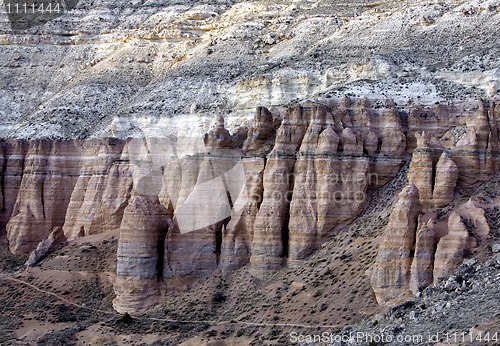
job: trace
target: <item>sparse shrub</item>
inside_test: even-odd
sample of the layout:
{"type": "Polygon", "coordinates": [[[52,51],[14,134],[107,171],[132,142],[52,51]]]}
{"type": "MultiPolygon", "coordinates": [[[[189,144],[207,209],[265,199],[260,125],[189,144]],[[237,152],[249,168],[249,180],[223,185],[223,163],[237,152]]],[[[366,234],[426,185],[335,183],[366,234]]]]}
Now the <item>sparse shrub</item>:
{"type": "Polygon", "coordinates": [[[212,300],[214,304],[218,304],[223,303],[226,301],[226,297],[222,292],[218,291],[213,296],[212,300]]]}
{"type": "Polygon", "coordinates": [[[122,316],[120,320],[120,321],[126,325],[129,325],[133,323],[133,319],[131,315],[127,312],[125,312],[122,316]]]}

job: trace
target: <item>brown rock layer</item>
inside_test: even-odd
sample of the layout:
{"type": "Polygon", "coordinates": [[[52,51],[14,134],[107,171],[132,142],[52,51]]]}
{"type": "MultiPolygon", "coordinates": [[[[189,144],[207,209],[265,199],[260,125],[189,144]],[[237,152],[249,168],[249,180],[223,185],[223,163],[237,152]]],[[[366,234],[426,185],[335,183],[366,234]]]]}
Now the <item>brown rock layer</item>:
{"type": "Polygon", "coordinates": [[[436,165],[434,186],[432,196],[433,203],[435,207],[444,207],[452,201],[459,174],[458,168],[454,161],[449,156],[446,152],[443,152],[436,165]]]}
{"type": "Polygon", "coordinates": [[[452,212],[448,220],[448,234],[440,239],[437,245],[435,256],[434,270],[433,274],[434,282],[437,283],[441,280],[447,278],[460,263],[462,262],[469,245],[469,235],[466,227],[458,213],[452,212]]]}
{"type": "Polygon", "coordinates": [[[168,227],[169,214],[165,207],[160,203],[157,197],[145,196],[134,194],[125,210],[120,232],[117,257],[117,275],[114,289],[116,296],[113,302],[114,308],[119,312],[131,312],[147,310],[157,305],[160,297],[160,292],[158,282],[162,278],[164,251],[163,246],[168,227]]]}
{"type": "Polygon", "coordinates": [[[416,294],[420,291],[433,283],[434,258],[438,237],[434,228],[434,220],[432,217],[426,222],[419,216],[419,223],[416,238],[414,257],[411,268],[410,288],[413,293],[416,294]]]}
{"type": "MultiPolygon", "coordinates": [[[[391,100],[344,99],[321,104],[308,102],[272,112],[258,107],[254,123],[232,133],[226,128],[222,117],[217,118],[214,126],[205,136],[169,139],[163,138],[108,139],[89,141],[0,141],[0,228],[6,227],[11,251],[17,253],[33,251],[57,227],[62,228],[69,240],[122,227],[123,244],[133,244],[128,253],[125,245],[120,251],[120,263],[145,258],[166,264],[141,286],[141,278],[120,269],[121,281],[116,287],[119,298],[116,305],[122,310],[146,309],[138,303],[141,294],[152,297],[149,302],[154,302],[159,293],[154,280],[202,277],[220,269],[232,270],[250,263],[254,276],[266,277],[286,265],[298,265],[332,235],[354,219],[363,208],[372,189],[388,183],[411,155],[408,195],[418,194],[418,200],[410,202],[431,212],[452,202],[456,185],[468,187],[485,180],[498,170],[499,105],[494,102],[430,106],[410,105],[407,117],[401,115],[391,100]],[[169,230],[156,252],[152,250],[153,239],[141,243],[138,238],[147,228],[162,229],[168,226],[169,230]],[[154,223],[145,216],[153,218],[171,215],[173,219],[154,223]],[[127,218],[139,220],[136,225],[123,219],[126,206],[130,206],[127,218]],[[136,195],[131,202],[132,182],[136,195]],[[150,216],[143,208],[153,208],[150,216]],[[145,245],[147,256],[139,250],[145,245]]],[[[395,210],[390,229],[396,231],[396,237],[388,231],[382,244],[373,280],[379,300],[387,301],[400,292],[417,291],[449,272],[464,251],[463,231],[455,216],[440,232],[426,217],[416,229],[417,210],[404,210],[405,193],[400,204],[395,210]]],[[[482,206],[474,201],[455,210],[477,242],[487,237],[489,230],[482,206]]],[[[467,246],[473,245],[469,234],[467,246]]]]}
{"type": "Polygon", "coordinates": [[[94,160],[86,160],[73,190],[67,210],[63,229],[68,239],[99,233],[119,228],[124,209],[129,199],[132,179],[127,166],[116,164],[120,159],[122,154],[124,142],[113,139],[106,139],[101,141],[95,141],[85,144],[82,151],[84,157],[90,156],[94,160]]]}
{"type": "Polygon", "coordinates": [[[21,184],[12,215],[6,227],[10,250],[14,253],[28,252],[35,248],[39,242],[47,238],[54,227],[62,227],[64,223],[64,218],[70,199],[72,191],[78,176],[81,163],[81,157],[78,153],[77,142],[36,140],[32,142],[26,156],[21,184]]]}
{"type": "Polygon", "coordinates": [[[29,143],[24,141],[7,140],[7,141],[0,142],[1,153],[0,180],[1,200],[0,217],[0,229],[3,229],[7,224],[11,217],[20,187],[24,169],[24,163],[29,143]]]}
{"type": "Polygon", "coordinates": [[[409,287],[410,271],[412,258],[411,254],[414,246],[417,223],[417,218],[421,210],[420,203],[418,197],[418,189],[413,185],[407,185],[399,195],[399,199],[390,216],[388,224],[385,229],[384,234],[374,266],[371,278],[371,283],[377,299],[378,303],[386,303],[403,295],[409,291],[409,287]]]}
{"type": "Polygon", "coordinates": [[[415,185],[418,190],[420,203],[424,209],[433,207],[433,189],[435,174],[434,176],[433,159],[434,153],[430,146],[430,136],[424,132],[422,134],[416,133],[417,147],[413,153],[409,169],[408,178],[409,183],[415,185]]]}

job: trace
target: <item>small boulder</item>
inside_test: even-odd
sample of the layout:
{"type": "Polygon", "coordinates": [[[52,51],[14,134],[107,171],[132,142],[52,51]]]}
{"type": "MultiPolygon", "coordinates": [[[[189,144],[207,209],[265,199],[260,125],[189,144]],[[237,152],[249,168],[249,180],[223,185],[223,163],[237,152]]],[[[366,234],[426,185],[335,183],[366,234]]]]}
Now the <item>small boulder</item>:
{"type": "Polygon", "coordinates": [[[64,233],[61,227],[55,227],[46,239],[40,242],[35,250],[32,251],[28,259],[25,264],[28,267],[33,267],[42,259],[47,255],[54,245],[60,244],[66,240],[64,233]]]}

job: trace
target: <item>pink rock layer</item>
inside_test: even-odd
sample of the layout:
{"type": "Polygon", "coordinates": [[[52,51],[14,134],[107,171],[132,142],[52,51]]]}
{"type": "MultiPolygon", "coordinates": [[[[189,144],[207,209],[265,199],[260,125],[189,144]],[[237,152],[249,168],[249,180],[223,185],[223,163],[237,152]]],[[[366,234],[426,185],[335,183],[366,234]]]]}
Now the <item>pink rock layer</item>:
{"type": "MultiPolygon", "coordinates": [[[[181,139],[153,138],[124,140],[108,139],[82,141],[12,140],[0,142],[0,227],[6,229],[12,253],[27,253],[33,250],[57,228],[61,227],[67,240],[121,228],[124,242],[134,244],[131,251],[118,254],[118,266],[150,257],[162,266],[150,283],[140,287],[140,279],[127,274],[118,276],[116,305],[121,311],[142,309],[131,292],[136,288],[155,301],[155,281],[203,277],[217,270],[233,270],[248,264],[254,276],[265,278],[284,266],[297,266],[331,236],[353,220],[365,208],[372,190],[389,182],[411,157],[409,180],[418,203],[426,214],[453,201],[456,186],[467,187],[486,180],[499,169],[498,123],[500,107],[493,102],[478,101],[475,105],[411,105],[404,115],[391,100],[344,99],[337,101],[295,104],[284,111],[272,112],[262,107],[257,109],[253,124],[238,129],[232,134],[225,128],[224,119],[219,116],[214,127],[203,138],[187,141],[181,139]],[[134,247],[150,246],[148,241],[124,240],[127,233],[156,231],[161,226],[169,230],[159,238],[162,243],[142,257],[134,257],[134,247]],[[137,206],[162,206],[161,220],[145,221],[144,217],[157,218],[137,206]],[[152,201],[137,204],[140,198],[156,198],[152,201]],[[138,212],[126,212],[133,202],[138,212]]],[[[385,286],[394,291],[420,289],[448,271],[465,241],[455,216],[450,222],[457,231],[434,235],[429,224],[417,224],[415,215],[406,216],[407,224],[401,225],[402,236],[382,245],[381,253],[389,253],[389,248],[403,248],[418,257],[416,262],[389,263],[392,259],[380,257],[380,272],[387,278],[373,278],[379,297],[393,295],[383,293],[385,286]],[[445,254],[443,241],[449,242],[456,251],[445,254]],[[415,274],[411,271],[429,271],[432,266],[433,276],[415,274]],[[412,239],[412,246],[407,245],[407,237],[412,239]]]]}

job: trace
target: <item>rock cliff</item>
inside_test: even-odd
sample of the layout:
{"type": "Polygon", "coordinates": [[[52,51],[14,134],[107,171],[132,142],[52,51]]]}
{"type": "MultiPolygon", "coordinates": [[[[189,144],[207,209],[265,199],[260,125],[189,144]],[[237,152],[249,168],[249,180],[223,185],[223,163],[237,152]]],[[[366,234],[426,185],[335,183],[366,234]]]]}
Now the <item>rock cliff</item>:
{"type": "Polygon", "coordinates": [[[288,344],[290,328],[307,335],[315,328],[367,331],[375,335],[392,331],[394,337],[443,332],[495,333],[500,325],[496,303],[500,257],[485,259],[500,252],[500,0],[339,1],[325,0],[203,0],[123,1],[117,0],[55,1],[64,11],[37,15],[7,14],[14,1],[0,1],[0,282],[0,344],[37,344],[288,344]],[[394,303],[385,316],[375,315],[394,303]]]}
{"type": "Polygon", "coordinates": [[[413,185],[407,185],[399,195],[399,199],[390,216],[389,222],[384,231],[384,237],[381,243],[373,270],[371,282],[376,296],[379,303],[384,303],[400,297],[409,291],[410,276],[410,272],[417,225],[417,219],[421,211],[420,203],[418,198],[419,192],[417,188],[413,185]]]}
{"type": "MultiPolygon", "coordinates": [[[[490,179],[497,170],[499,157],[495,154],[498,149],[498,125],[496,121],[497,107],[495,102],[489,102],[489,109],[482,100],[472,104],[458,105],[446,108],[460,111],[462,116],[453,116],[445,111],[445,107],[439,107],[422,118],[422,109],[413,105],[410,110],[409,125],[409,134],[413,134],[413,139],[409,140],[409,145],[414,145],[408,175],[409,186],[415,191],[422,210],[415,209],[419,221],[417,226],[413,218],[403,220],[397,227],[410,230],[402,237],[392,238],[394,226],[390,223],[385,229],[378,256],[372,272],[372,286],[380,303],[389,303],[395,299],[404,299],[410,289],[415,295],[429,285],[436,284],[450,275],[472,250],[480,245],[490,235],[490,227],[485,215],[490,209],[495,208],[496,202],[490,199],[481,203],[477,197],[471,197],[467,203],[460,202],[459,196],[455,196],[457,190],[470,194],[480,183],[490,179]],[[390,253],[388,249],[394,251],[401,249],[398,256],[390,253]],[[437,131],[428,132],[435,125],[437,131]],[[401,260],[406,264],[401,271],[401,260]]],[[[406,200],[406,194],[402,194],[391,215],[391,219],[401,213],[401,206],[406,200]]]]}
{"type": "Polygon", "coordinates": [[[156,306],[159,302],[160,295],[159,282],[163,276],[163,257],[165,237],[168,229],[168,221],[170,216],[166,208],[159,202],[158,197],[144,196],[134,193],[124,211],[123,219],[120,228],[120,236],[117,255],[117,270],[114,288],[116,296],[113,302],[114,308],[119,312],[143,311],[156,306]]]}
{"type": "Polygon", "coordinates": [[[414,104],[408,109],[409,118],[389,100],[339,98],[320,103],[308,102],[292,105],[285,110],[257,108],[254,121],[229,132],[224,119],[219,116],[206,134],[194,132],[167,138],[136,137],[125,140],[115,138],[71,141],[23,140],[2,141],[2,224],[6,227],[11,252],[27,254],[48,238],[50,233],[60,228],[69,240],[117,229],[121,229],[115,307],[121,311],[145,310],[158,302],[164,289],[188,287],[197,280],[219,270],[231,271],[248,265],[253,276],[266,279],[281,267],[297,267],[334,234],[350,223],[365,207],[372,191],[391,180],[407,160],[411,159],[408,176],[410,184],[402,193],[382,241],[372,277],[373,286],[380,302],[387,302],[401,294],[416,292],[447,275],[470,248],[480,243],[489,233],[484,204],[474,199],[453,209],[460,217],[439,209],[454,203],[456,188],[468,188],[492,175],[498,163],[494,137],[498,135],[496,120],[498,108],[494,102],[441,106],[433,111],[434,116],[421,117],[422,108],[414,104]],[[138,277],[130,268],[149,274],[147,278],[138,277]],[[469,150],[466,143],[476,143],[473,151],[469,150]],[[143,306],[140,295],[148,296],[143,306]],[[463,226],[472,234],[466,237],[463,226]],[[479,113],[483,120],[474,120],[479,113]]]}

